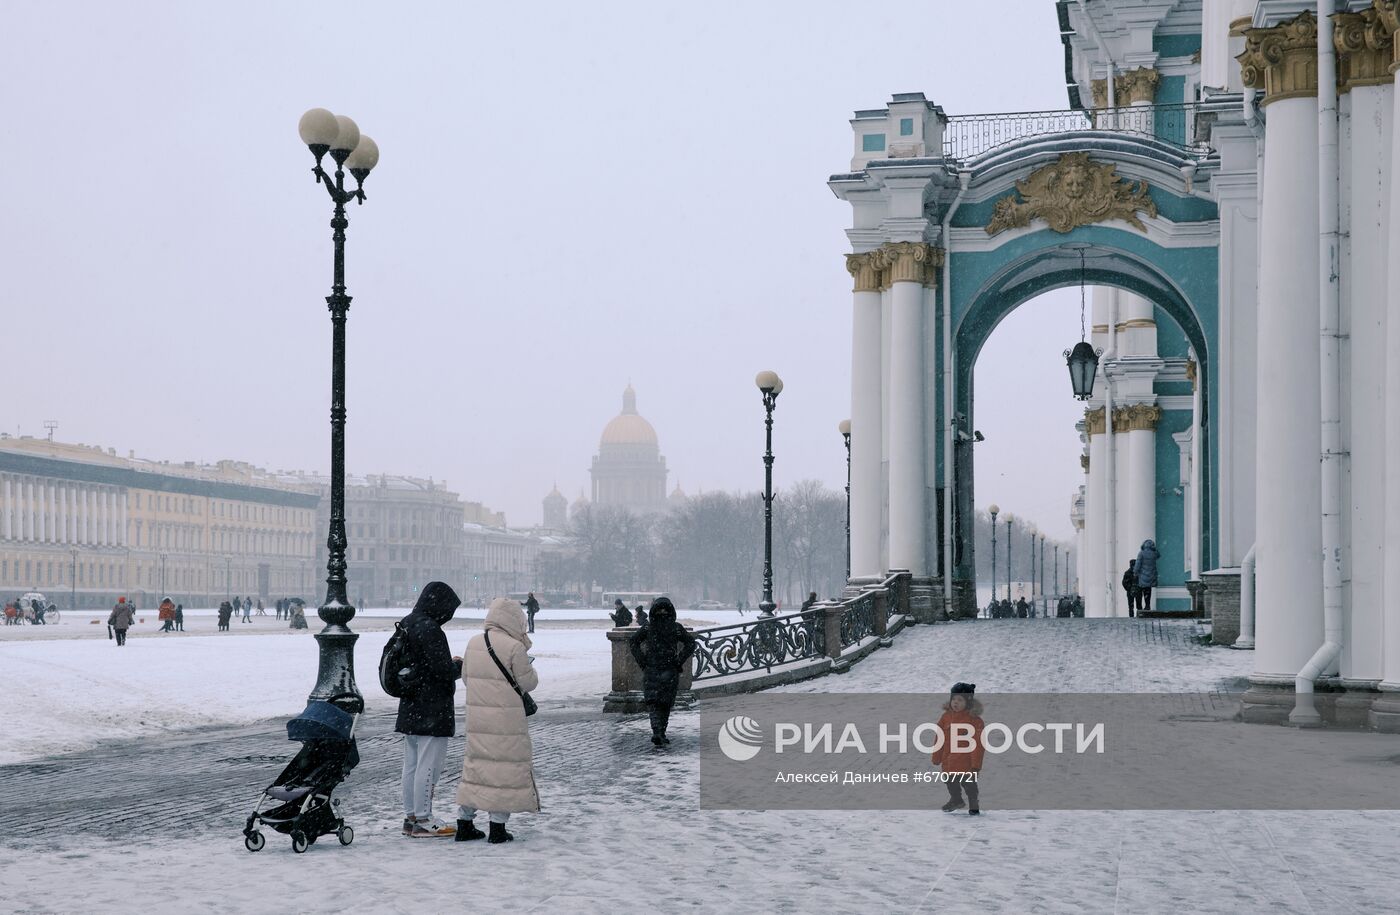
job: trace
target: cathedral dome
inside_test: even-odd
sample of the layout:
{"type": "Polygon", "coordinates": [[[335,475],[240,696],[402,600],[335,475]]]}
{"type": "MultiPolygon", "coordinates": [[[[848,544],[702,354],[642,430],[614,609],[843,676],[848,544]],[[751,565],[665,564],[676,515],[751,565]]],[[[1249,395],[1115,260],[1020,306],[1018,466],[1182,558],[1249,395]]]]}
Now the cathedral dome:
{"type": "Polygon", "coordinates": [[[623,411],[605,426],[600,441],[600,445],[658,445],[657,435],[651,424],[637,413],[634,390],[629,383],[623,394],[623,411]]]}

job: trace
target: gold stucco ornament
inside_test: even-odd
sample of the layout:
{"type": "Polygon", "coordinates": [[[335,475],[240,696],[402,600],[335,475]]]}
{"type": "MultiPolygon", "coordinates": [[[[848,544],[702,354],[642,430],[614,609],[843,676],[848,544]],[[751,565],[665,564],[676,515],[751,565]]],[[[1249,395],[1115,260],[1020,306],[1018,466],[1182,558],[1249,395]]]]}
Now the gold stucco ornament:
{"type": "Polygon", "coordinates": [[[1055,162],[1042,167],[1016,183],[1017,195],[1006,196],[996,203],[992,217],[986,228],[987,235],[994,235],[1006,229],[1027,226],[1036,218],[1046,220],[1050,229],[1065,234],[1078,226],[1089,225],[1117,218],[1144,232],[1146,228],[1137,214],[1140,210],[1153,218],[1158,215],[1155,203],[1149,195],[1147,182],[1133,182],[1116,176],[1116,164],[1091,162],[1088,152],[1065,153],[1055,162]]]}

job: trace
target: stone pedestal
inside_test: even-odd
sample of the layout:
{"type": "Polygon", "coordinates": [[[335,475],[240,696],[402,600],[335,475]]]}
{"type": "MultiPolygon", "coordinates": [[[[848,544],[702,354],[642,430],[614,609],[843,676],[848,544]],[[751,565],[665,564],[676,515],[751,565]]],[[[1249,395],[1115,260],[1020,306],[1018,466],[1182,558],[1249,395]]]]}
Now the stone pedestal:
{"type": "Polygon", "coordinates": [[[1241,713],[1242,720],[1249,723],[1286,724],[1295,705],[1294,683],[1292,679],[1269,677],[1250,677],[1249,686],[1244,695],[1241,713]]]}
{"type": "Polygon", "coordinates": [[[1212,620],[1212,643],[1221,645],[1232,646],[1240,634],[1240,592],[1241,572],[1240,568],[1223,568],[1202,573],[1199,590],[1203,594],[1205,615],[1212,620]]]}
{"type": "Polygon", "coordinates": [[[954,605],[950,608],[949,615],[955,619],[975,619],[979,613],[975,584],[969,579],[954,579],[952,599],[954,605]]]}
{"type": "MultiPolygon", "coordinates": [[[[612,674],[612,689],[604,698],[604,712],[639,713],[647,710],[642,688],[643,672],[631,654],[630,645],[631,638],[637,631],[636,627],[610,629],[606,634],[611,646],[612,674]]],[[[694,706],[695,698],[691,690],[693,669],[692,664],[687,664],[681,671],[679,688],[676,701],[676,707],[687,708],[694,706]]]]}
{"type": "Polygon", "coordinates": [[[1400,733],[1400,691],[1394,691],[1382,689],[1372,703],[1368,713],[1368,723],[1370,727],[1377,731],[1385,733],[1400,733]]]}
{"type": "Polygon", "coordinates": [[[1381,694],[1377,690],[1377,680],[1339,680],[1337,684],[1338,691],[1333,709],[1334,713],[1331,719],[1324,715],[1325,722],[1334,726],[1354,729],[1371,727],[1369,711],[1381,694]]]}
{"type": "Polygon", "coordinates": [[[931,623],[948,620],[944,606],[941,578],[914,577],[910,580],[909,593],[910,615],[914,621],[921,623],[931,623]]]}

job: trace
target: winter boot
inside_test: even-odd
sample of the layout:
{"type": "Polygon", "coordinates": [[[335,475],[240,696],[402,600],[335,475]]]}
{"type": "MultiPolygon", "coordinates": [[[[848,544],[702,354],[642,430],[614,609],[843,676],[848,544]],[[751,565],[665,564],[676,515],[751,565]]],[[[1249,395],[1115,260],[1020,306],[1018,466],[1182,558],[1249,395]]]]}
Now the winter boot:
{"type": "Polygon", "coordinates": [[[507,832],[504,823],[489,822],[489,836],[487,840],[489,844],[498,844],[512,841],[514,837],[511,833],[507,832]]]}
{"type": "Polygon", "coordinates": [[[455,840],[459,842],[481,839],[487,835],[475,827],[473,820],[459,818],[457,821],[455,840]]]}
{"type": "Polygon", "coordinates": [[[660,731],[653,731],[651,741],[654,745],[659,747],[664,745],[665,739],[660,731]]]}
{"type": "Polygon", "coordinates": [[[976,816],[980,815],[980,809],[977,807],[973,807],[969,809],[969,815],[976,816]]]}
{"type": "Polygon", "coordinates": [[[954,799],[950,798],[940,809],[944,812],[952,812],[961,808],[965,805],[961,799],[954,799]]]}

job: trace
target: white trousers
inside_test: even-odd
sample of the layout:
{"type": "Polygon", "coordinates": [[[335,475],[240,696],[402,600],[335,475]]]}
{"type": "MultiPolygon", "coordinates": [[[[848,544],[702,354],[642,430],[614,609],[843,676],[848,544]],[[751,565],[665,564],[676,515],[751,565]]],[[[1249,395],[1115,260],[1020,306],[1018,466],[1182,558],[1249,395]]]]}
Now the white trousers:
{"type": "MultiPolygon", "coordinates": [[[[475,808],[459,805],[457,815],[458,819],[473,820],[478,810],[475,808]]],[[[510,812],[491,812],[489,815],[489,822],[494,823],[504,824],[509,820],[510,812]]]]}
{"type": "Polygon", "coordinates": [[[405,817],[415,817],[420,820],[431,819],[435,787],[444,765],[449,739],[445,736],[404,735],[404,761],[402,775],[403,806],[405,817]]]}

